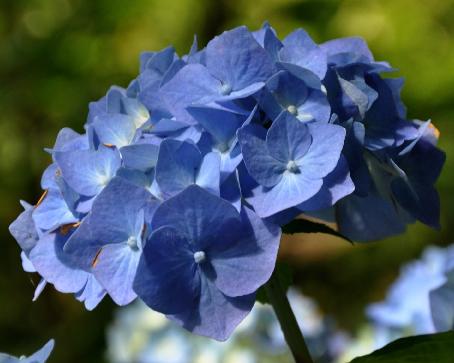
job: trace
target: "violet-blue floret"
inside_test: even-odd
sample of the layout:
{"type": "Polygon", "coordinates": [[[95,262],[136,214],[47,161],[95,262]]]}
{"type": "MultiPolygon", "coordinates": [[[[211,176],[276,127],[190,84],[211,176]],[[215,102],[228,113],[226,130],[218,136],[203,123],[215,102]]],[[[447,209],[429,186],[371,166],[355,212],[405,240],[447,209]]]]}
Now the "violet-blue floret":
{"type": "Polygon", "coordinates": [[[282,40],[269,24],[252,33],[245,26],[221,33],[200,50],[196,38],[188,54],[179,56],[173,47],[141,54],[139,75],[125,88],[113,85],[101,99],[91,103],[83,134],[67,128],[61,130],[53,147],[46,149],[52,160],[41,180],[43,195],[34,206],[23,202],[24,210],[9,228],[20,246],[24,270],[38,273],[42,278],[34,297],[39,295],[46,284],[51,284],[59,291],[73,294],[91,310],[108,294],[118,305],[128,304],[138,296],[152,308],[163,313],[195,333],[224,341],[251,309],[257,289],[267,281],[275,265],[281,225],[303,213],[338,223],[340,232],[357,241],[375,240],[403,232],[407,224],[417,220],[436,228],[439,224],[439,199],[434,185],[444,163],[444,153],[436,147],[437,130],[428,122],[408,120],[400,95],[402,80],[382,77],[381,73],[393,71],[388,63],[375,61],[365,42],[359,38],[343,38],[317,45],[303,29],[296,30],[282,40]]]}
{"type": "Polygon", "coordinates": [[[0,363],[45,363],[48,359],[54,347],[54,343],[55,343],[53,339],[51,339],[41,348],[38,351],[27,357],[25,356],[16,357],[5,353],[0,353],[0,363]]]}

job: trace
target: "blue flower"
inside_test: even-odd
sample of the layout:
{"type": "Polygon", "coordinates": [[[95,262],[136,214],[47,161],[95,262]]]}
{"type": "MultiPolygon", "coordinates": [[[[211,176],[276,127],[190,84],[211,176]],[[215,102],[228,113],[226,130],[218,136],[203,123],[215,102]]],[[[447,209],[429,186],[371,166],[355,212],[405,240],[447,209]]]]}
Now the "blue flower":
{"type": "Polygon", "coordinates": [[[196,104],[208,104],[214,101],[224,101],[245,98],[255,93],[263,87],[268,78],[273,74],[273,64],[267,53],[255,40],[249,31],[244,27],[240,27],[233,30],[226,32],[209,42],[204,54],[204,64],[189,64],[184,67],[168,82],[161,87],[162,98],[166,103],[168,108],[175,117],[177,121],[192,124],[197,123],[187,111],[187,107],[196,104]]]}
{"type": "Polygon", "coordinates": [[[221,179],[224,181],[229,175],[235,171],[242,159],[241,149],[238,143],[237,132],[239,128],[250,123],[256,115],[257,107],[250,111],[245,110],[233,104],[223,104],[223,106],[218,105],[200,106],[192,106],[188,107],[188,111],[204,129],[204,133],[198,144],[200,148],[206,152],[214,152],[219,155],[221,164],[220,163],[221,179]]]}
{"type": "Polygon", "coordinates": [[[282,42],[283,46],[279,51],[278,56],[281,67],[291,71],[296,74],[300,74],[308,70],[312,72],[322,80],[325,76],[327,69],[327,57],[325,53],[310,37],[304,29],[297,29],[286,37],[282,42]]]}
{"type": "Polygon", "coordinates": [[[87,216],[65,244],[64,251],[81,266],[92,273],[116,303],[122,305],[130,303],[136,296],[132,289],[132,282],[138,273],[137,268],[142,251],[142,238],[147,232],[145,219],[150,211],[151,214],[157,203],[151,194],[146,190],[133,184],[122,178],[115,178],[94,201],[90,214],[87,216]]]}
{"type": "Polygon", "coordinates": [[[283,111],[289,112],[302,122],[311,121],[327,122],[330,120],[331,110],[326,95],[321,89],[321,83],[318,81],[314,88],[310,87],[304,80],[297,77],[287,71],[280,71],[273,76],[267,81],[266,86],[259,97],[259,103],[262,108],[270,119],[274,120],[283,111]]]}
{"type": "Polygon", "coordinates": [[[21,214],[10,226],[10,232],[18,242],[23,251],[21,255],[23,262],[24,270],[28,272],[35,272],[39,273],[42,279],[35,291],[34,300],[39,296],[47,283],[51,283],[58,291],[66,293],[74,293],[79,300],[84,302],[87,309],[91,310],[101,301],[105,294],[105,290],[96,282],[90,273],[80,268],[75,259],[70,256],[63,251],[63,247],[69,236],[71,229],[76,228],[77,224],[73,224],[67,225],[55,231],[43,232],[34,224],[33,215],[35,209],[31,206],[26,206],[26,208],[21,214]]]}
{"type": "Polygon", "coordinates": [[[98,150],[80,150],[60,152],[56,152],[54,155],[57,164],[61,171],[63,177],[67,184],[78,193],[84,196],[91,197],[97,195],[110,181],[115,175],[121,164],[121,160],[120,155],[117,149],[101,145],[98,150]]]}
{"type": "Polygon", "coordinates": [[[51,340],[45,344],[40,350],[28,357],[23,356],[18,358],[4,353],[0,353],[0,363],[45,363],[48,359],[53,349],[54,345],[54,340],[51,340]]]}
{"type": "Polygon", "coordinates": [[[405,141],[412,140],[417,137],[417,128],[413,123],[406,120],[406,111],[400,98],[400,91],[403,84],[402,79],[381,78],[380,73],[393,71],[387,63],[374,61],[373,57],[364,41],[359,38],[343,38],[325,43],[320,46],[328,56],[328,71],[323,81],[332,110],[337,118],[336,122],[347,129],[347,140],[344,152],[350,166],[352,176],[356,187],[355,194],[362,196],[367,196],[370,181],[366,163],[362,156],[365,149],[372,152],[390,148],[400,147],[405,141]]]}
{"type": "Polygon", "coordinates": [[[235,327],[250,311],[254,303],[256,290],[268,280],[274,267],[280,236],[280,229],[259,219],[251,210],[244,208],[240,214],[228,203],[196,186],[191,186],[176,196],[162,203],[153,216],[152,224],[154,229],[147,239],[139,266],[144,275],[136,279],[134,286],[137,293],[151,308],[169,315],[188,330],[220,340],[227,339],[235,327]]]}
{"type": "Polygon", "coordinates": [[[399,148],[387,150],[380,153],[365,152],[364,157],[370,178],[368,194],[364,196],[358,195],[350,195],[337,205],[337,220],[341,232],[354,240],[363,241],[375,240],[403,232],[407,224],[412,222],[416,219],[434,228],[439,228],[439,216],[440,204],[438,194],[434,187],[445,160],[445,154],[435,146],[437,141],[436,132],[429,122],[423,124],[419,123],[418,136],[415,140],[405,143],[399,148]]]}
{"type": "Polygon", "coordinates": [[[389,331],[401,332],[401,334],[425,334],[439,331],[437,327],[445,327],[452,324],[452,316],[446,316],[446,305],[438,307],[445,295],[446,290],[442,291],[438,289],[431,293],[432,311],[439,315],[435,326],[432,318],[429,297],[429,292],[443,285],[442,290],[451,285],[449,281],[444,285],[446,280],[445,273],[454,266],[454,249],[450,247],[443,249],[435,247],[431,247],[425,250],[421,259],[410,263],[403,267],[399,276],[389,290],[385,301],[370,305],[367,310],[367,314],[375,325],[389,331]]]}
{"type": "Polygon", "coordinates": [[[102,128],[104,122],[110,118],[115,119],[115,118],[122,119],[125,124],[127,119],[137,129],[138,129],[145,125],[150,119],[150,114],[147,108],[135,97],[122,88],[114,86],[107,92],[106,96],[96,102],[92,102],[89,106],[88,125],[97,125],[102,128]]]}
{"type": "Polygon", "coordinates": [[[283,112],[273,123],[268,131],[257,125],[248,125],[239,130],[239,138],[246,167],[251,176],[260,186],[252,197],[248,199],[258,214],[262,217],[267,217],[284,210],[298,205],[308,200],[320,191],[324,183],[324,179],[335,169],[339,161],[344,141],[345,133],[344,129],[335,125],[319,123],[303,123],[288,112],[283,112]]]}
{"type": "Polygon", "coordinates": [[[220,186],[220,158],[218,154],[211,152],[203,156],[198,148],[193,143],[167,139],[160,144],[158,158],[156,168],[156,180],[164,198],[168,198],[182,191],[188,186],[196,184],[218,195],[220,186]]]}

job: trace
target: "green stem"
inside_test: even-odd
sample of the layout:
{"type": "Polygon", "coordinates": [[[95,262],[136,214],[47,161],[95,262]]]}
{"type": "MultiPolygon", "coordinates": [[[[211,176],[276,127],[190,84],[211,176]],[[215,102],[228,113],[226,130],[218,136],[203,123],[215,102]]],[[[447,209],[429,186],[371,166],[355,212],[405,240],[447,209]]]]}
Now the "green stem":
{"type": "Polygon", "coordinates": [[[285,338],[294,358],[296,363],[313,363],[301,330],[300,330],[296,319],[288,300],[285,292],[280,283],[276,270],[275,271],[265,286],[269,300],[273,307],[278,319],[285,338]]]}

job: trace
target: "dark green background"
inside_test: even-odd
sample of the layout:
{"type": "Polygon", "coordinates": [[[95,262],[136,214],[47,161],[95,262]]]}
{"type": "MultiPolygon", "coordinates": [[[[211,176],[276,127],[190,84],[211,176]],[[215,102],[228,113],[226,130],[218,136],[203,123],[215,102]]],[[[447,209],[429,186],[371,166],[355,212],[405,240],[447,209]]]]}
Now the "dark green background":
{"type": "MultiPolygon", "coordinates": [[[[18,354],[29,353],[51,337],[56,337],[57,343],[52,362],[102,362],[105,348],[104,329],[112,316],[113,304],[106,299],[94,312],[87,312],[72,296],[60,294],[48,287],[36,303],[31,302],[36,276],[29,276],[21,270],[19,249],[6,228],[20,211],[19,198],[35,203],[40,194],[38,178],[50,159],[42,148],[51,146],[59,129],[67,125],[81,132],[87,113],[88,102],[100,98],[111,84],[126,86],[138,71],[138,57],[141,51],[159,49],[173,43],[181,55],[189,49],[194,33],[198,34],[202,44],[223,30],[243,24],[257,29],[264,20],[269,20],[282,37],[297,27],[305,27],[317,42],[348,35],[361,35],[367,40],[377,59],[390,61],[406,79],[403,97],[408,107],[410,117],[433,120],[441,132],[440,145],[448,154],[446,166],[438,184],[442,201],[442,231],[437,233],[421,225],[412,226],[405,235],[368,246],[344,247],[342,241],[330,242],[335,253],[318,253],[316,258],[290,252],[309,242],[304,238],[286,242],[285,255],[296,269],[296,281],[307,294],[316,297],[324,310],[336,316],[343,327],[353,329],[363,318],[364,303],[382,298],[386,287],[393,278],[402,262],[418,256],[425,244],[447,244],[452,242],[454,215],[453,197],[454,111],[453,103],[454,89],[454,0],[355,0],[334,1],[258,0],[138,0],[0,0],[0,233],[1,239],[0,278],[0,350],[18,354]]],[[[319,238],[312,249],[326,249],[325,239],[319,238]]]]}

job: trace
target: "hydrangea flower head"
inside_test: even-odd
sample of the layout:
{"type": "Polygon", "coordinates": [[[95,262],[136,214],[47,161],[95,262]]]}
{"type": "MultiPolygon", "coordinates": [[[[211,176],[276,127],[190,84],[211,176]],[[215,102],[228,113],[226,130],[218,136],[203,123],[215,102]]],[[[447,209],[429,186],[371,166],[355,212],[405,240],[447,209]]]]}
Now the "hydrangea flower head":
{"type": "Polygon", "coordinates": [[[303,29],[297,29],[282,40],[268,23],[254,33],[243,26],[224,32],[200,49],[196,39],[188,53],[180,57],[173,47],[141,54],[139,74],[126,88],[112,86],[100,100],[91,102],[83,134],[64,127],[59,133],[53,147],[46,149],[52,160],[41,180],[43,196],[33,205],[23,202],[24,210],[9,227],[20,247],[24,271],[38,273],[42,278],[35,293],[35,299],[49,283],[61,292],[73,294],[91,310],[108,294],[118,305],[126,305],[138,297],[193,332],[222,340],[227,338],[252,307],[257,289],[267,282],[274,268],[282,225],[303,213],[338,223],[340,232],[353,240],[368,241],[402,232],[407,224],[417,220],[436,228],[439,224],[439,200],[434,185],[444,162],[444,153],[436,147],[437,134],[431,124],[408,119],[400,96],[401,80],[381,77],[381,73],[392,71],[388,63],[375,61],[365,42],[357,38],[336,39],[318,46],[303,29]]]}

